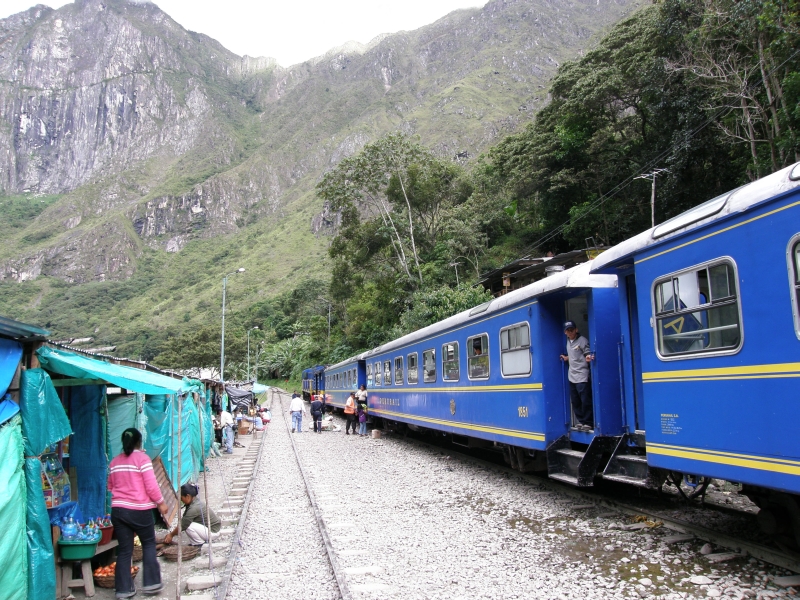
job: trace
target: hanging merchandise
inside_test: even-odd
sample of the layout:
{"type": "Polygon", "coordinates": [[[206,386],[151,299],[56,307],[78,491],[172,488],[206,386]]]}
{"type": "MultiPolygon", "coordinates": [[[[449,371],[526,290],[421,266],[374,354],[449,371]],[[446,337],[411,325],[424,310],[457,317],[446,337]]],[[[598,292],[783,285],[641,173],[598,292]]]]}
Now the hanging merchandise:
{"type": "Polygon", "coordinates": [[[69,479],[63,468],[56,451],[51,451],[41,455],[40,459],[42,464],[41,481],[41,485],[45,501],[47,509],[56,507],[71,500],[71,492],[69,479]]]}

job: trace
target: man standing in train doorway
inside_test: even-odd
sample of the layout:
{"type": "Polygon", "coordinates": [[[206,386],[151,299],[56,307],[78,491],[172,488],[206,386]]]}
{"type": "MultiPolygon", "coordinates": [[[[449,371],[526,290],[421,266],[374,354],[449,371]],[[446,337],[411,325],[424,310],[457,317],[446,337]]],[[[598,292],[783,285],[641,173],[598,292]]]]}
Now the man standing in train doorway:
{"type": "Polygon", "coordinates": [[[580,334],[575,323],[567,320],[564,324],[565,335],[568,337],[566,346],[567,354],[560,355],[561,360],[569,364],[568,375],[571,402],[574,415],[577,422],[576,429],[587,431],[592,431],[594,427],[593,409],[589,363],[593,360],[594,356],[591,352],[588,340],[580,334]]]}

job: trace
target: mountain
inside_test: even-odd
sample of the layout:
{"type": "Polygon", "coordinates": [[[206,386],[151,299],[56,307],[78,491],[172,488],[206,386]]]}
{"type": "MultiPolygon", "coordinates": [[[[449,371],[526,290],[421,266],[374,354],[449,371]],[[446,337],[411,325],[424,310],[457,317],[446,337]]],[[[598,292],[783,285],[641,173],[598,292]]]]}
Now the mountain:
{"type": "MultiPolygon", "coordinates": [[[[272,294],[306,276],[322,273],[326,244],[324,233],[335,221],[314,195],[314,186],[327,169],[387,132],[399,130],[415,135],[439,153],[465,163],[525,122],[547,101],[547,83],[560,63],[579,55],[597,35],[640,6],[643,0],[492,0],[481,9],[459,10],[421,29],[380,36],[367,45],[347,44],[312,60],[286,68],[267,58],[238,57],[209,37],[185,30],[154,4],[121,0],[78,0],[55,11],[40,5],[0,21],[0,203],[6,222],[0,248],[0,281],[14,316],[48,320],[60,335],[78,335],[56,314],[48,314],[48,295],[85,295],[90,306],[101,282],[139,282],[137,309],[115,303],[117,316],[126,322],[143,318],[156,327],[189,313],[188,321],[205,318],[185,303],[160,298],[155,281],[178,283],[201,303],[217,297],[220,276],[242,264],[259,275],[244,286],[245,302],[272,294]]],[[[94,333],[116,342],[121,326],[103,318],[94,333]]]]}

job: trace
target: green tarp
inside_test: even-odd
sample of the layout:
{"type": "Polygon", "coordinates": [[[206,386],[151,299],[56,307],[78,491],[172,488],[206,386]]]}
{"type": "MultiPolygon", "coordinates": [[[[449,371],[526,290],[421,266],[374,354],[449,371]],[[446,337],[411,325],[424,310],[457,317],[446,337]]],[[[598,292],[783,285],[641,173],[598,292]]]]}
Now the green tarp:
{"type": "Polygon", "coordinates": [[[27,577],[28,571],[26,540],[26,487],[23,468],[23,444],[21,426],[21,416],[18,414],[0,427],[0,504],[0,543],[0,588],[5,599],[12,600],[26,600],[28,587],[27,577]]]}
{"type": "Polygon", "coordinates": [[[32,600],[53,600],[56,596],[56,577],[50,525],[41,484],[41,464],[39,456],[47,446],[63,439],[71,434],[70,423],[48,374],[41,369],[29,369],[22,372],[20,409],[22,414],[22,431],[24,443],[25,471],[27,490],[26,515],[28,559],[28,586],[27,599],[32,600]]]}
{"type": "Polygon", "coordinates": [[[108,382],[125,389],[145,394],[176,394],[187,390],[184,386],[184,381],[140,369],[113,364],[57,349],[44,346],[36,351],[42,367],[48,371],[74,378],[83,379],[93,379],[102,382],[108,382]]]}

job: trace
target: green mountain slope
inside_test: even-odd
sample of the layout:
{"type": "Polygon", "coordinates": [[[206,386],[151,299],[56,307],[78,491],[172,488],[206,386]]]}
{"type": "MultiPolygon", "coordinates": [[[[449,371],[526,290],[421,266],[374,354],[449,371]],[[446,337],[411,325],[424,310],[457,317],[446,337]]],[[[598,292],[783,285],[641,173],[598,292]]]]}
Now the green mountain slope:
{"type": "Polygon", "coordinates": [[[0,248],[0,312],[49,326],[57,336],[93,334],[103,342],[120,344],[122,352],[147,355],[145,335],[154,336],[217,318],[222,275],[243,265],[247,273],[231,279],[231,296],[244,306],[305,280],[325,277],[326,222],[313,187],[327,169],[389,131],[407,131],[444,156],[466,161],[527,121],[547,100],[547,83],[559,64],[588,48],[594,36],[636,8],[640,0],[609,2],[520,0],[492,1],[482,9],[458,11],[422,29],[383,36],[365,48],[346,47],[286,70],[270,60],[235,56],[206,36],[186,31],[153,5],[113,1],[84,0],[55,11],[40,6],[0,22],[0,112],[0,190],[19,216],[6,226],[0,248]]]}

